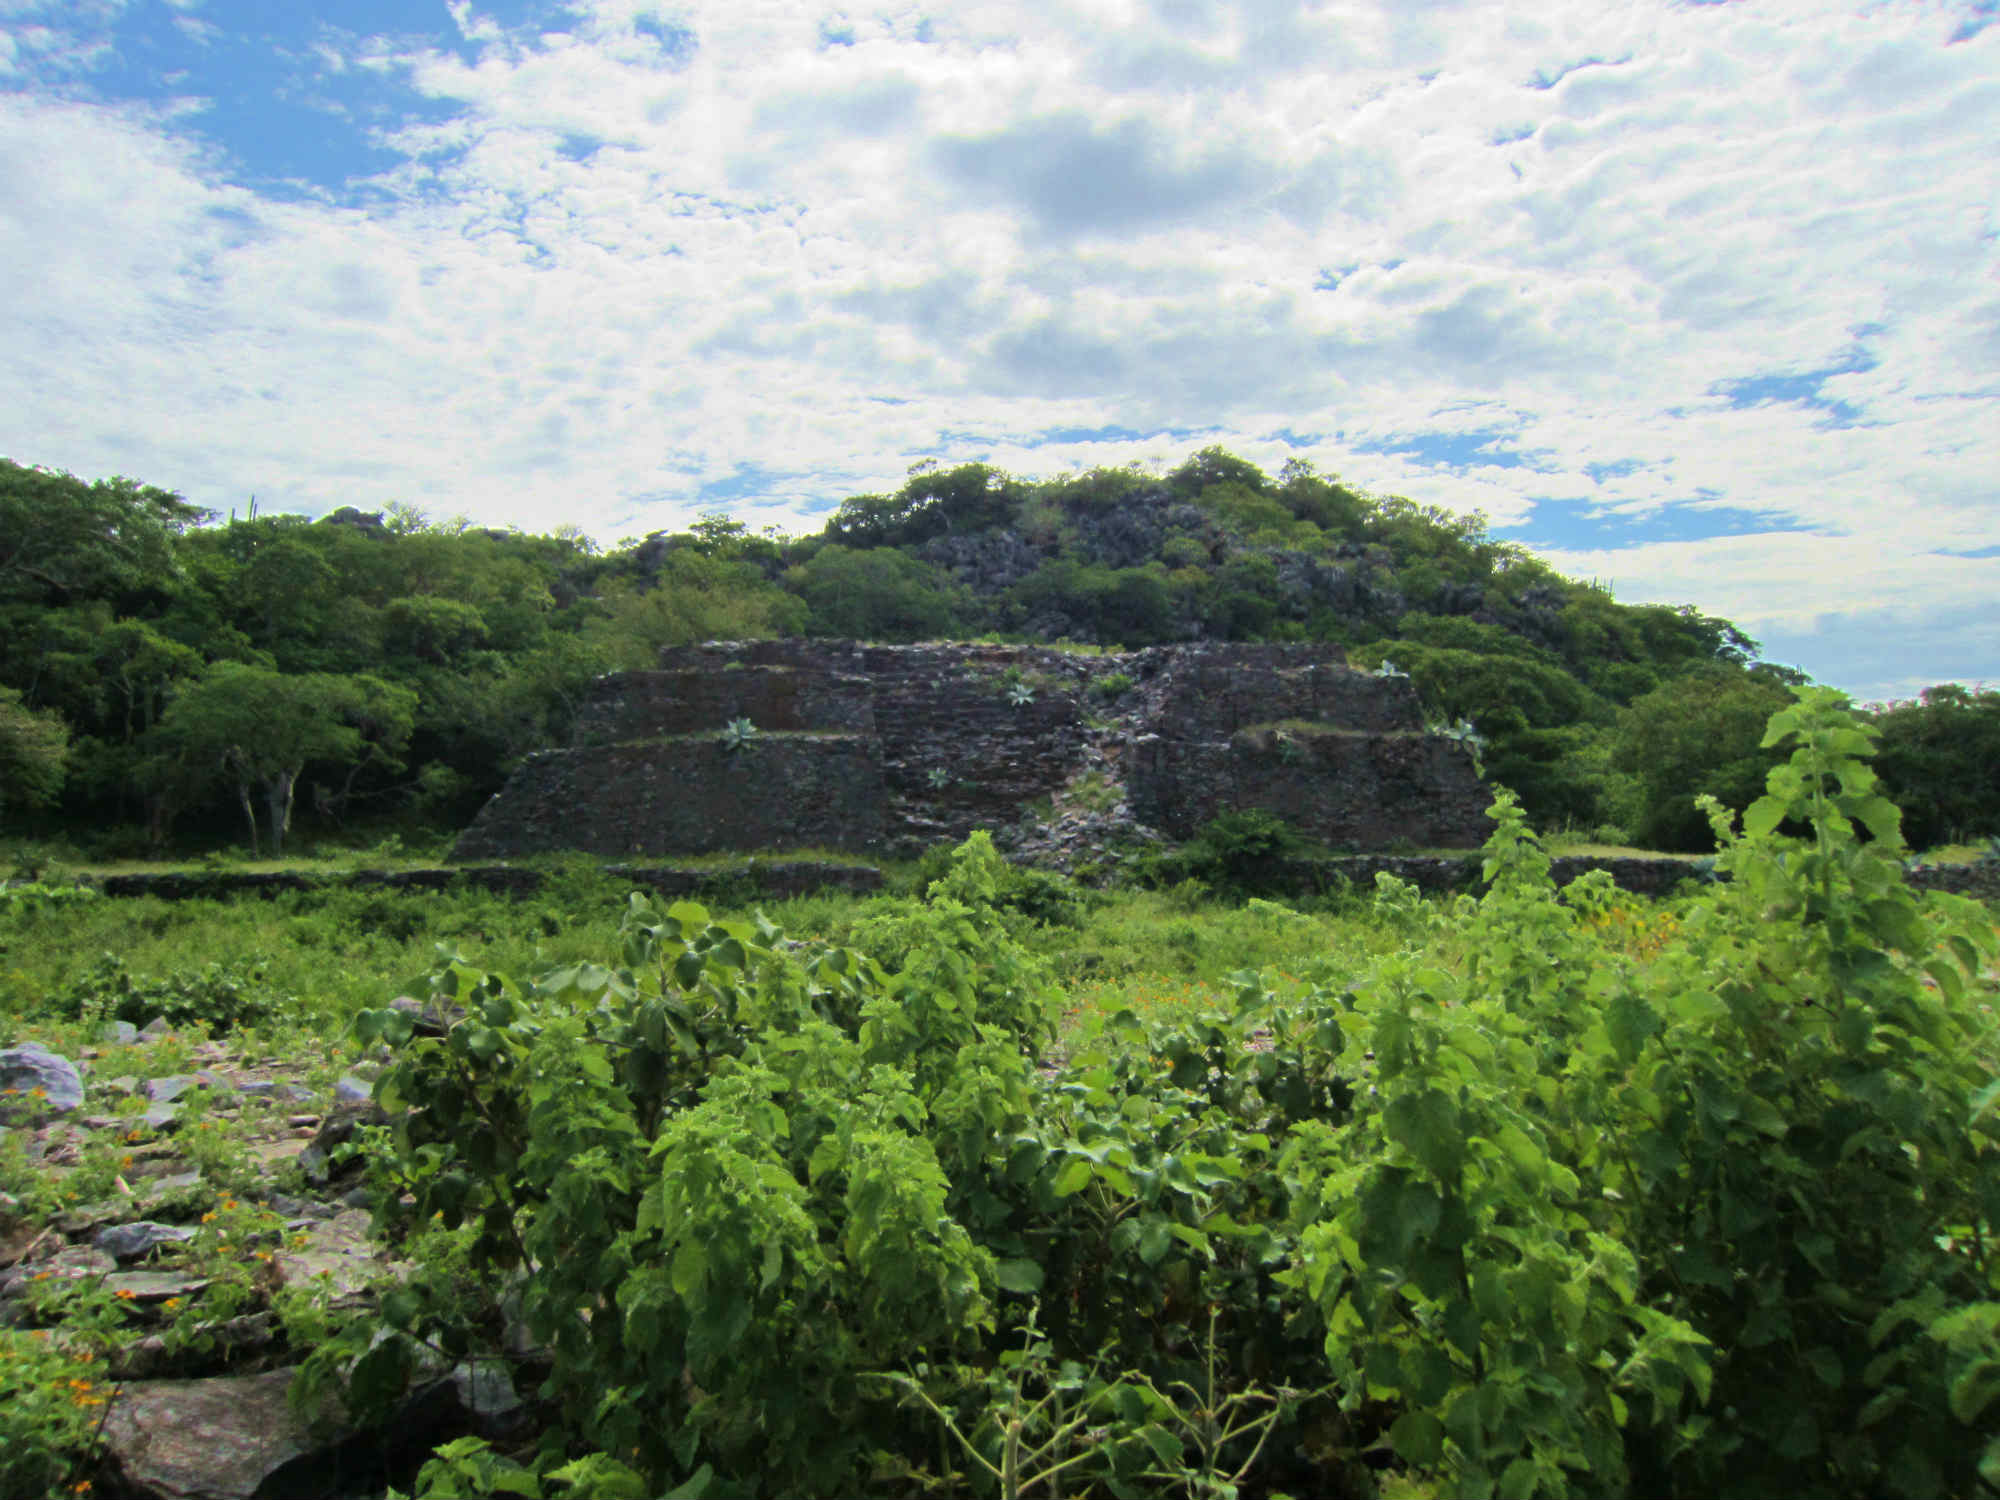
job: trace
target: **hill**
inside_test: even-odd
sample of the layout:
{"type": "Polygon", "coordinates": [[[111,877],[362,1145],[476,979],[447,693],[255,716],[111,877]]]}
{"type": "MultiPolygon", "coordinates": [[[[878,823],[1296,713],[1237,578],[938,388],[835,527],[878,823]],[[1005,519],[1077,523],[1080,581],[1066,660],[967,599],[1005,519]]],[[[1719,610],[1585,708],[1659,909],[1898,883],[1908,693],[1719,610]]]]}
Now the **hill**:
{"type": "MultiPolygon", "coordinates": [[[[1535,821],[1673,849],[1706,844],[1691,794],[1705,788],[1740,806],[1762,789],[1761,727],[1801,675],[1758,659],[1756,641],[1695,606],[1626,605],[1490,535],[1483,519],[1360,492],[1296,463],[1275,476],[1211,447],[1161,477],[1123,469],[1032,481],[980,465],[918,465],[895,494],[849,497],[813,536],[757,534],[722,514],[606,551],[572,529],[541,536],[428,519],[414,508],[216,519],[170,491],[119,477],[94,482],[0,459],[0,830],[62,836],[98,855],[213,843],[236,828],[277,848],[296,817],[321,836],[459,827],[530,750],[566,742],[593,680],[608,669],[650,667],[663,646],[801,634],[898,642],[952,638],[1135,647],[1189,640],[1332,642],[1363,670],[1409,673],[1431,719],[1480,736],[1488,778],[1516,789],[1535,821]]],[[[1883,713],[1885,779],[1909,811],[1912,842],[1935,843],[2000,827],[2000,695],[1950,689],[1883,713]]]]}

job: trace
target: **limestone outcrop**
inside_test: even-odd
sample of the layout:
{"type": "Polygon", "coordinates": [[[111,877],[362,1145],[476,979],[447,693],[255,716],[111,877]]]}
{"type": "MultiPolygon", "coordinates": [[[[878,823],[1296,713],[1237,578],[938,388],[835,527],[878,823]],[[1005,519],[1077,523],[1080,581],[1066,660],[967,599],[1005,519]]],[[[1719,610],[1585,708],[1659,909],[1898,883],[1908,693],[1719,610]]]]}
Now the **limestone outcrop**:
{"type": "Polygon", "coordinates": [[[1014,838],[1087,783],[1097,806],[1117,806],[1135,825],[1181,838],[1221,811],[1260,808],[1285,818],[1307,836],[1337,849],[1378,850],[1393,844],[1472,848],[1485,838],[1487,794],[1465,745],[1427,732],[1410,682],[1350,670],[1332,647],[1309,645],[1180,645],[1094,655],[1026,645],[871,646],[852,642],[779,640],[668,649],[656,670],[600,678],[569,747],[531,755],[458,840],[454,860],[493,860],[566,849],[617,858],[813,846],[899,856],[983,827],[1014,838]]]}

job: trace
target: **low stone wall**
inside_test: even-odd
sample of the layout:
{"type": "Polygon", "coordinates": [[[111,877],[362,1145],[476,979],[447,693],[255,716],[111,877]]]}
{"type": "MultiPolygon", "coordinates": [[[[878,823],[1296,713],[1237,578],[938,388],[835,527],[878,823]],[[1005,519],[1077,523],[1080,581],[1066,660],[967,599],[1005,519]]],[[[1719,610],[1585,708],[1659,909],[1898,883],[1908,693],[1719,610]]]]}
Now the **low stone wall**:
{"type": "MultiPolygon", "coordinates": [[[[1462,892],[1475,893],[1482,889],[1483,855],[1471,854],[1460,856],[1417,856],[1361,855],[1286,861],[1281,870],[1280,881],[1300,893],[1328,891],[1344,884],[1364,893],[1372,889],[1377,873],[1386,873],[1431,894],[1462,892]]],[[[1557,856],[1551,858],[1551,875],[1558,888],[1591,870],[1607,870],[1618,887],[1639,896],[1656,897],[1672,894],[1682,883],[1706,878],[1695,862],[1662,857],[1557,856]]]]}
{"type": "Polygon", "coordinates": [[[1927,865],[1914,868],[1906,873],[1907,883],[1922,889],[1942,891],[1991,902],[2000,902],[2000,862],[1982,862],[1956,865],[1927,865]]]}
{"type": "Polygon", "coordinates": [[[517,770],[504,795],[491,800],[453,848],[453,861],[505,859],[535,852],[567,850],[616,857],[812,846],[864,849],[881,843],[884,814],[880,741],[863,736],[762,734],[733,752],[712,735],[538,753],[517,770]]]}
{"type": "MultiPolygon", "coordinates": [[[[506,864],[392,871],[364,871],[326,876],[288,872],[180,872],[110,876],[94,883],[104,896],[125,898],[150,896],[165,900],[222,899],[244,895],[269,897],[284,893],[349,889],[429,893],[465,886],[520,898],[537,894],[550,876],[531,868],[506,864]]],[[[885,880],[878,867],[807,861],[772,861],[752,859],[735,864],[699,867],[606,864],[604,875],[673,899],[741,888],[766,899],[782,899],[824,889],[844,889],[866,894],[881,889],[885,880]]]]}

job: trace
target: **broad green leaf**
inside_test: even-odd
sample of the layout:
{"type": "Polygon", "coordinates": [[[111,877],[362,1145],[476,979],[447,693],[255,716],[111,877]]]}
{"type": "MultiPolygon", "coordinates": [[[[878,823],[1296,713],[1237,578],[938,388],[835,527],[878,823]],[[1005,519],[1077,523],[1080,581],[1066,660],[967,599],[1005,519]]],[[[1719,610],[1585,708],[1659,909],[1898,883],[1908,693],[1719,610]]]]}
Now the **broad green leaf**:
{"type": "Polygon", "coordinates": [[[1442,1422],[1429,1411],[1413,1410],[1406,1412],[1395,1421],[1388,1434],[1394,1450],[1403,1461],[1419,1468],[1435,1466],[1442,1458],[1445,1432],[1442,1422]]]}
{"type": "Polygon", "coordinates": [[[675,1253],[671,1271],[672,1283],[675,1293],[684,1299],[690,1299],[700,1292],[707,1279],[708,1259],[706,1250],[702,1244],[692,1239],[683,1242],[675,1253]]]}
{"type": "Polygon", "coordinates": [[[1137,1435],[1148,1447],[1160,1465],[1178,1473],[1183,1461],[1182,1443],[1163,1427],[1155,1423],[1150,1423],[1139,1428],[1137,1435]]]}
{"type": "Polygon", "coordinates": [[[1496,1492],[1501,1500],[1532,1500],[1537,1488],[1539,1477],[1539,1468],[1532,1459],[1522,1455],[1510,1462],[1500,1476],[1496,1492]]]}
{"type": "Polygon", "coordinates": [[[1079,1191],[1088,1184],[1092,1175],[1091,1164],[1086,1160],[1072,1157],[1057,1174],[1052,1185],[1052,1190],[1057,1197],[1068,1197],[1079,1191]]]}
{"type": "Polygon", "coordinates": [[[1786,1119],[1779,1110],[1766,1099],[1755,1095],[1740,1096],[1740,1117],[1742,1121],[1758,1131],[1775,1138],[1784,1136],[1789,1128],[1786,1119]]]}
{"type": "Polygon", "coordinates": [[[1953,1379],[1948,1390],[1948,1403],[1953,1416],[1969,1426],[1979,1424],[1988,1406],[2000,1397],[2000,1360],[1981,1358],[1973,1361],[1953,1379]]]}
{"type": "Polygon", "coordinates": [[[1383,1126],[1390,1138],[1410,1151],[1434,1176],[1447,1182],[1456,1176],[1463,1159],[1464,1145],[1456,1103],[1436,1088],[1414,1094],[1402,1094],[1392,1099],[1383,1113],[1383,1126]]]}
{"type": "Polygon", "coordinates": [[[1865,798],[1850,810],[1853,817],[1866,826],[1873,837],[1886,845],[1900,847],[1902,842],[1901,813],[1894,803],[1885,797],[1876,795],[1865,798]]]}
{"type": "Polygon", "coordinates": [[[1803,1355],[1806,1366],[1819,1382],[1830,1389],[1838,1389],[1844,1381],[1844,1371],[1838,1356],[1831,1350],[1821,1345],[1806,1349],[1803,1355]]]}
{"type": "Polygon", "coordinates": [[[1638,1059],[1646,1043],[1661,1030],[1661,1022],[1657,1014],[1641,995],[1628,990],[1623,990],[1611,999],[1604,1013],[1606,1033],[1620,1062],[1629,1066],[1638,1059]]]}
{"type": "Polygon", "coordinates": [[[1032,1295],[1040,1291],[1044,1283],[1044,1273],[1042,1267],[1032,1260],[1016,1258],[999,1260],[996,1265],[996,1279],[1000,1287],[1007,1291],[1032,1295]]]}
{"type": "Polygon", "coordinates": [[[1744,811],[1743,828],[1746,837],[1759,838],[1769,835],[1783,822],[1789,810],[1785,802],[1774,796],[1767,795],[1754,802],[1744,811]]]}

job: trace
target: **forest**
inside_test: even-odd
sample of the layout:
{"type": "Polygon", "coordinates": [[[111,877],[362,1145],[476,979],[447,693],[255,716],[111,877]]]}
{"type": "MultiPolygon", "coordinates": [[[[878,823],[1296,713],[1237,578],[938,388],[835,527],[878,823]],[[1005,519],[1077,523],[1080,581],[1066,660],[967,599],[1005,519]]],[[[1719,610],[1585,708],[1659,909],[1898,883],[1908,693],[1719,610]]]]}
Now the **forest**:
{"type": "MultiPolygon", "coordinates": [[[[599,673],[650,666],[662,645],[792,634],[877,640],[990,639],[1133,647],[1185,640],[1328,641],[1358,667],[1409,672],[1436,723],[1470,722],[1482,740],[1487,779],[1515,792],[1535,826],[1611,844],[1681,851],[1712,847],[1695,793],[1746,806],[1774,761],[1759,738],[1802,674],[1759,658],[1755,640],[1695,606],[1627,605],[1490,535],[1484,522],[1398,497],[1369,496],[1293,461],[1275,475],[1213,447],[1161,475],[1123,468],[1034,481],[975,464],[917,464],[896,493],[848,497],[812,535],[758,533],[720,513],[605,550],[572,527],[541,536],[428,517],[415,508],[215,517],[168,490],[122,477],[93,481],[0,459],[0,835],[59,840],[81,860],[156,857],[243,843],[273,854],[296,845],[294,830],[335,846],[391,835],[418,841],[461,826],[527,752],[564,742],[581,695],[599,673]]],[[[1962,842],[2000,830],[2000,692],[1941,684],[1912,701],[1874,707],[1882,775],[1916,848],[1962,842]]]]}

